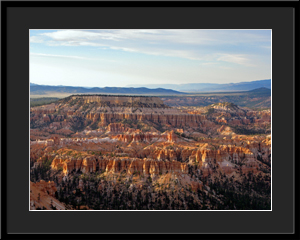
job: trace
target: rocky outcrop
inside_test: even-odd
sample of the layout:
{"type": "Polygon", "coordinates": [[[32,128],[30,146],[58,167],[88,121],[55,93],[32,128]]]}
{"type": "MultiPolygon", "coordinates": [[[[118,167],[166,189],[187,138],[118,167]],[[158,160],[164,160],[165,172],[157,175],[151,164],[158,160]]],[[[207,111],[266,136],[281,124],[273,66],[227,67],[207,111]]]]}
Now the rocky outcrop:
{"type": "Polygon", "coordinates": [[[66,175],[73,171],[81,171],[82,173],[86,173],[95,172],[97,169],[97,165],[96,158],[91,156],[77,157],[78,158],[66,156],[56,156],[53,160],[51,166],[52,168],[58,170],[56,169],[62,168],[65,175],[66,175]]]}
{"type": "Polygon", "coordinates": [[[53,169],[57,169],[62,168],[65,175],[67,175],[73,171],[77,172],[79,171],[83,173],[95,172],[100,170],[107,172],[116,173],[125,172],[131,175],[136,173],[148,175],[155,176],[159,174],[164,174],[169,172],[174,173],[187,174],[187,164],[179,162],[174,160],[172,161],[162,160],[160,161],[153,159],[146,158],[142,159],[138,158],[120,157],[108,157],[92,156],[76,157],[78,158],[67,156],[56,156],[53,160],[51,166],[53,169]]]}
{"type": "Polygon", "coordinates": [[[119,141],[127,143],[134,142],[143,142],[150,143],[155,141],[160,142],[177,142],[178,140],[178,138],[174,131],[167,131],[162,134],[155,133],[151,132],[144,133],[139,131],[136,131],[132,133],[121,134],[114,136],[113,139],[117,139],[119,141]]]}
{"type": "MultiPolygon", "coordinates": [[[[208,185],[218,180],[222,186],[231,190],[231,185],[237,189],[246,182],[243,178],[251,178],[251,174],[246,177],[245,173],[252,172],[264,178],[256,180],[269,182],[271,161],[271,136],[264,133],[270,127],[269,120],[270,112],[261,112],[242,109],[234,105],[226,106],[216,105],[214,109],[191,107],[172,108],[162,105],[161,100],[148,98],[93,96],[73,96],[48,105],[31,109],[30,152],[31,180],[38,181],[42,178],[55,181],[58,189],[56,196],[60,199],[73,199],[80,203],[86,201],[87,209],[119,207],[116,203],[120,196],[124,196],[122,208],[127,208],[128,200],[132,199],[130,209],[160,207],[159,198],[164,209],[193,209],[195,205],[204,207],[204,192],[222,204],[223,197],[214,191],[210,191],[208,185]],[[258,135],[252,131],[256,129],[263,132],[258,135]],[[134,206],[141,201],[148,205],[134,206]],[[101,203],[103,196],[109,200],[101,203]],[[161,193],[166,194],[167,197],[162,197],[161,193]],[[92,190],[99,191],[94,195],[92,190]]],[[[51,182],[42,182],[32,187],[49,201],[54,201],[55,187],[51,182]]],[[[32,207],[52,208],[46,201],[39,203],[35,192],[32,207]]],[[[207,201],[210,206],[213,201],[207,201]]]]}
{"type": "Polygon", "coordinates": [[[157,124],[164,125],[170,124],[170,126],[177,127],[187,126],[192,127],[210,126],[214,124],[208,121],[204,121],[205,117],[200,115],[178,114],[144,114],[140,113],[138,114],[112,113],[91,113],[86,117],[89,119],[95,119],[100,121],[102,126],[106,126],[110,123],[112,123],[124,120],[139,121],[149,121],[157,124]]]}
{"type": "Polygon", "coordinates": [[[91,103],[98,103],[97,106],[105,107],[109,106],[118,107],[116,106],[141,107],[146,107],[150,108],[161,107],[166,107],[161,99],[157,97],[134,96],[110,96],[92,95],[88,96],[78,95],[76,96],[72,96],[70,97],[70,101],[79,100],[83,99],[84,104],[91,103]]]}
{"type": "Polygon", "coordinates": [[[50,196],[54,197],[57,190],[54,182],[52,181],[47,182],[43,180],[39,181],[41,182],[31,183],[31,185],[36,186],[34,187],[38,189],[42,192],[46,193],[50,196]]]}
{"type": "MultiPolygon", "coordinates": [[[[224,171],[228,173],[233,171],[234,166],[241,163],[247,168],[257,170],[258,166],[257,157],[263,149],[259,145],[254,154],[255,145],[245,145],[245,147],[230,145],[221,145],[217,148],[208,144],[203,144],[196,148],[184,148],[175,146],[167,146],[164,148],[159,148],[147,147],[142,149],[138,152],[127,152],[128,157],[122,157],[123,150],[119,147],[115,152],[116,156],[108,156],[90,155],[86,153],[80,153],[76,152],[69,154],[66,148],[65,153],[54,156],[50,154],[46,154],[36,162],[40,163],[46,159],[53,159],[51,167],[57,170],[62,169],[64,174],[67,175],[73,171],[85,173],[95,172],[100,170],[106,172],[119,173],[124,171],[128,174],[132,174],[136,172],[142,173],[148,175],[164,174],[168,172],[186,173],[188,164],[194,164],[208,172],[212,165],[218,164],[224,171]]],[[[263,144],[266,154],[270,150],[263,144]]],[[[173,132],[169,132],[166,136],[172,136],[173,132]]],[[[139,139],[136,137],[132,137],[131,141],[139,139]]]]}
{"type": "Polygon", "coordinates": [[[127,129],[124,124],[120,123],[112,123],[110,124],[109,124],[107,128],[109,132],[114,133],[124,132],[128,131],[128,127],[127,129]]]}
{"type": "MultiPolygon", "coordinates": [[[[206,117],[202,115],[188,114],[182,113],[182,112],[164,105],[161,99],[157,97],[136,97],[114,96],[105,97],[99,96],[74,96],[52,104],[31,108],[31,128],[35,128],[43,125],[43,127],[47,126],[51,129],[69,128],[77,122],[79,117],[82,121],[87,120],[93,123],[99,122],[99,126],[106,126],[112,123],[117,123],[124,120],[131,121],[147,121],[161,125],[169,125],[173,127],[180,127],[187,126],[197,128],[213,126],[212,122],[206,120],[206,117]],[[77,105],[76,103],[81,103],[77,105]]],[[[108,130],[117,131],[122,132],[124,129],[119,125],[111,125],[108,130]],[[122,128],[118,130],[118,126],[122,128]]]]}
{"type": "Polygon", "coordinates": [[[158,161],[151,159],[146,159],[122,158],[117,159],[104,159],[104,164],[102,163],[100,168],[108,172],[118,173],[124,171],[125,171],[129,174],[136,174],[134,173],[141,174],[150,175],[153,177],[160,174],[172,173],[185,174],[187,173],[187,165],[176,161],[169,162],[171,161],[158,161]]]}
{"type": "Polygon", "coordinates": [[[35,182],[30,182],[30,210],[36,210],[40,209],[52,210],[56,209],[57,210],[65,210],[66,208],[65,204],[62,203],[58,201],[55,197],[55,193],[57,189],[54,182],[52,181],[47,182],[43,180],[38,181],[40,182],[33,183],[35,182]]]}

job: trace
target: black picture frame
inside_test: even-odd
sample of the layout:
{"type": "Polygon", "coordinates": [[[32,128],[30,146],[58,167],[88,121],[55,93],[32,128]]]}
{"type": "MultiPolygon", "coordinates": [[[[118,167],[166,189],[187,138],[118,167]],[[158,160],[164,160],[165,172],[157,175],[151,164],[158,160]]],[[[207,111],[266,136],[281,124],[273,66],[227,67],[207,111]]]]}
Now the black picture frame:
{"type": "Polygon", "coordinates": [[[238,239],[258,239],[262,238],[279,239],[299,239],[299,162],[295,161],[299,155],[297,151],[299,131],[296,114],[299,109],[299,98],[297,94],[299,71],[299,1],[220,1],[158,2],[90,1],[86,2],[48,1],[1,1],[1,175],[1,238],[8,239],[24,237],[33,239],[50,238],[85,238],[121,238],[125,237],[136,238],[204,238],[221,239],[225,238],[238,239]],[[85,212],[81,213],[68,211],[52,212],[29,212],[28,170],[23,170],[28,168],[29,144],[28,130],[29,122],[29,47],[29,29],[106,28],[121,28],[215,28],[272,29],[273,38],[272,59],[272,147],[275,152],[272,157],[272,187],[273,195],[272,212],[202,212],[176,213],[138,212],[121,213],[115,212],[85,212]]]}

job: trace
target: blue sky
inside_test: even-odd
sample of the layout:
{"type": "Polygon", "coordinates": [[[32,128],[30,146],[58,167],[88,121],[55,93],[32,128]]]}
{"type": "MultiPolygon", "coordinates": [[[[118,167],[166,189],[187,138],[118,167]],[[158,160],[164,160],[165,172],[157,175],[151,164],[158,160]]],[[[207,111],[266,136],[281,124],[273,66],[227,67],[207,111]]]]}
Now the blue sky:
{"type": "Polygon", "coordinates": [[[267,79],[271,79],[271,30],[172,30],[155,29],[127,30],[71,30],[30,30],[30,81],[37,84],[100,87],[123,87],[133,84],[157,84],[210,83],[229,83],[267,79]]]}

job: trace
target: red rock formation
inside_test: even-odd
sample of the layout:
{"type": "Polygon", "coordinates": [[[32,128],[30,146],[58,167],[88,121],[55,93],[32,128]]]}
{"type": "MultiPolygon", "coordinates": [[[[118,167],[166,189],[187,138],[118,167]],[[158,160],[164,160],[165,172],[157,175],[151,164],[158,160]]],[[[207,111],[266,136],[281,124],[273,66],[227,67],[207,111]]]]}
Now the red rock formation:
{"type": "MultiPolygon", "coordinates": [[[[168,124],[174,127],[182,127],[186,126],[193,127],[198,127],[202,126],[204,127],[208,127],[214,124],[206,119],[204,115],[182,114],[178,114],[178,112],[171,113],[136,113],[130,113],[118,112],[114,113],[110,112],[106,113],[100,112],[89,112],[83,117],[87,119],[91,120],[95,122],[101,120],[101,125],[105,126],[111,123],[115,123],[118,121],[126,120],[143,121],[147,120],[158,124],[164,125],[168,124]]],[[[51,115],[46,116],[40,115],[46,111],[44,110],[39,110],[40,107],[36,107],[31,109],[31,123],[45,123],[50,122],[50,118],[54,122],[64,121],[68,116],[73,115],[77,116],[76,112],[71,114],[67,108],[65,111],[61,110],[62,114],[57,116],[51,115]]],[[[59,125],[51,123],[50,126],[53,127],[60,127],[59,125]]],[[[114,125],[110,126],[114,129],[114,125]]],[[[53,109],[53,113],[55,112],[53,109]]]]}
{"type": "MultiPolygon", "coordinates": [[[[233,132],[229,124],[243,126],[269,126],[270,113],[244,112],[228,112],[218,111],[207,116],[203,115],[197,110],[192,111],[188,109],[182,112],[178,110],[156,106],[152,108],[142,106],[134,107],[109,106],[110,103],[97,98],[85,98],[86,104],[76,104],[72,106],[63,103],[53,104],[47,107],[41,107],[33,108],[31,112],[31,124],[35,129],[31,129],[31,150],[30,155],[33,167],[43,164],[47,161],[52,161],[51,168],[55,170],[55,174],[68,175],[71,179],[74,173],[86,173],[99,172],[112,185],[117,186],[114,177],[119,176],[125,176],[122,182],[132,178],[139,179],[134,187],[142,189],[150,176],[158,183],[167,178],[165,185],[173,188],[177,179],[179,182],[177,188],[193,189],[191,191],[203,190],[203,185],[198,179],[204,176],[214,175],[217,171],[229,175],[235,172],[238,176],[240,172],[245,173],[251,171],[255,173],[260,169],[259,165],[270,163],[271,145],[271,136],[253,136],[239,135],[233,132]],[[100,105],[96,104],[100,101],[100,105]]],[[[127,104],[121,100],[115,99],[112,105],[127,104]]],[[[84,188],[82,180],[78,185],[79,190],[84,188]]],[[[104,190],[102,185],[100,183],[98,190],[104,190]]]]}
{"type": "Polygon", "coordinates": [[[104,159],[99,161],[99,169],[103,169],[107,172],[115,172],[113,173],[125,171],[129,174],[133,174],[136,173],[154,176],[160,174],[164,174],[168,172],[186,174],[187,172],[187,164],[174,161],[170,162],[166,161],[158,161],[151,159],[145,159],[119,158],[113,159],[104,159]]]}
{"type": "Polygon", "coordinates": [[[41,182],[30,182],[30,210],[35,210],[38,208],[43,209],[43,207],[47,210],[52,210],[54,207],[58,210],[65,210],[66,206],[55,198],[55,193],[57,190],[53,181],[46,182],[43,180],[39,181],[41,182]]]}
{"type": "Polygon", "coordinates": [[[53,160],[51,166],[53,169],[57,169],[63,166],[63,171],[65,175],[69,174],[73,171],[80,171],[84,173],[92,172],[96,172],[98,169],[106,172],[119,173],[124,171],[130,174],[136,173],[154,176],[160,174],[164,174],[168,172],[186,174],[187,172],[187,167],[186,163],[181,163],[175,160],[171,161],[156,161],[158,160],[144,158],[144,159],[124,157],[110,157],[90,156],[74,158],[75,157],[66,156],[62,157],[56,156],[53,160]]]}
{"type": "Polygon", "coordinates": [[[108,125],[108,131],[114,133],[125,132],[129,129],[125,127],[124,124],[120,123],[112,123],[108,125]]]}
{"type": "Polygon", "coordinates": [[[55,184],[53,181],[45,182],[44,180],[40,180],[42,181],[35,183],[31,182],[31,185],[35,186],[38,189],[43,192],[48,194],[49,196],[53,196],[53,197],[55,196],[55,192],[57,191],[55,184]]]}

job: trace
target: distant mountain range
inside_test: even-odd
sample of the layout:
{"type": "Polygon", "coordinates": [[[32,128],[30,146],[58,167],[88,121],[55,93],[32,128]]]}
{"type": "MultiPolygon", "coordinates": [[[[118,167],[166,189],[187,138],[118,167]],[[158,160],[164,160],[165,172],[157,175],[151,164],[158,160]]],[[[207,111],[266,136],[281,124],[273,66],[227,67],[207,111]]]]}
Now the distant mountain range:
{"type": "Polygon", "coordinates": [[[140,86],[146,87],[151,89],[154,88],[164,88],[171,89],[177,91],[190,91],[195,92],[199,91],[203,92],[208,91],[247,91],[255,89],[264,87],[265,88],[271,88],[271,79],[266,79],[268,80],[260,80],[248,82],[230,83],[225,84],[205,83],[197,83],[175,84],[150,84],[142,85],[136,84],[132,85],[128,85],[128,87],[142,87],[140,86]]]}
{"type": "Polygon", "coordinates": [[[263,94],[267,96],[271,96],[271,89],[269,88],[262,87],[260,88],[259,88],[247,91],[248,93],[253,95],[254,94],[263,94]]]}
{"type": "Polygon", "coordinates": [[[61,86],[40,85],[32,83],[30,83],[30,94],[35,95],[42,95],[50,92],[63,93],[94,93],[117,94],[151,94],[153,95],[158,94],[169,95],[186,94],[175,90],[160,88],[151,89],[144,87],[140,87],[136,88],[132,87],[127,88],[125,87],[108,87],[100,88],[96,87],[92,88],[83,87],[61,86]]]}
{"type": "Polygon", "coordinates": [[[34,83],[30,83],[30,94],[37,94],[42,95],[50,92],[63,93],[93,93],[116,94],[149,94],[153,95],[157,94],[162,95],[171,95],[186,94],[183,92],[204,92],[237,91],[247,91],[262,88],[271,89],[271,80],[269,79],[267,80],[261,80],[249,82],[231,83],[226,84],[204,83],[198,83],[176,84],[157,84],[135,85],[128,85],[128,87],[106,87],[102,88],[94,87],[81,87],[63,86],[39,85],[34,83]]]}

